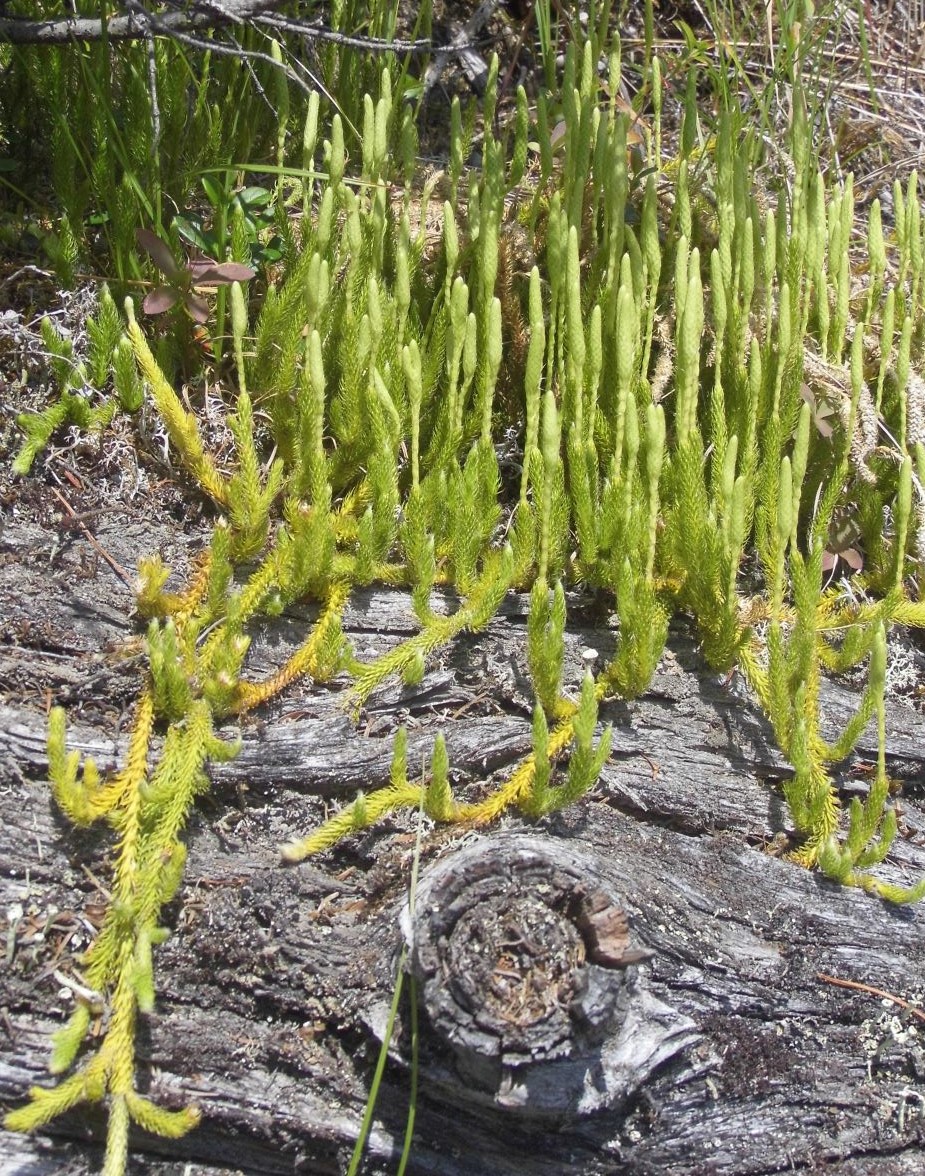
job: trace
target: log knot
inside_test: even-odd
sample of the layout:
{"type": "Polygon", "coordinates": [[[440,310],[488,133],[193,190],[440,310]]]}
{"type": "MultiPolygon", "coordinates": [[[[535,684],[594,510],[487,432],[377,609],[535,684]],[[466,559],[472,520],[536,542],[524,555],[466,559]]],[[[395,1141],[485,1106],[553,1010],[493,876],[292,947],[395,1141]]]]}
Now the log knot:
{"type": "Polygon", "coordinates": [[[453,1005],[466,1025],[472,1020],[485,1031],[498,1037],[505,1049],[530,1053],[538,1048],[547,1052],[568,1039],[568,1010],[576,994],[577,975],[584,956],[583,945],[574,925],[538,895],[509,890],[499,875],[499,891],[481,896],[437,944],[453,1005]]]}
{"type": "Polygon", "coordinates": [[[653,997],[635,965],[652,954],[631,946],[628,911],[596,860],[565,843],[518,834],[483,840],[458,851],[421,876],[413,917],[407,907],[402,920],[411,972],[416,978],[432,1041],[442,1045],[446,1064],[441,1082],[457,1087],[455,1096],[530,1113],[565,1118],[621,1103],[642,1084],[655,1068],[694,1040],[692,1023],[653,997]]]}

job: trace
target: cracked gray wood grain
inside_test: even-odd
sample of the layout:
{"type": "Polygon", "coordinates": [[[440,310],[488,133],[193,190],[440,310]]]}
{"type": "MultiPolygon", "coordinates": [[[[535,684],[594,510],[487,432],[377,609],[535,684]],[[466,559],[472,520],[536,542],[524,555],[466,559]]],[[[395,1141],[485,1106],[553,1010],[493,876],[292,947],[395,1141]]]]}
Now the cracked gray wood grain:
{"type": "MultiPolygon", "coordinates": [[[[496,828],[426,831],[417,912],[432,923],[428,936],[403,914],[415,842],[416,814],[402,814],[299,868],[280,866],[278,843],[321,822],[330,803],[387,782],[394,728],[409,726],[409,764],[426,763],[437,730],[447,736],[454,786],[472,796],[529,750],[530,691],[523,664],[525,600],[512,597],[487,632],[440,653],[419,687],[381,690],[353,723],[340,685],[320,690],[304,683],[244,729],[241,756],[213,770],[214,789],[194,814],[185,884],[170,913],[173,935],[156,958],[159,998],[140,1040],[140,1076],[154,1096],[173,1106],[193,1098],[204,1110],[203,1126],[177,1145],[138,1136],[134,1172],[341,1173],[359,1127],[403,941],[423,998],[420,1101],[410,1171],[447,1176],[583,1173],[746,1174],[785,1170],[887,1176],[921,1172],[925,1054],[897,1006],[819,981],[817,973],[833,974],[922,1001],[925,966],[925,911],[889,908],[767,854],[762,847],[788,824],[777,781],[787,774],[764,723],[739,689],[704,671],[690,637],[678,631],[647,695],[636,703],[603,705],[600,719],[614,724],[613,751],[597,787],[583,803],[535,824],[508,817],[496,828]]],[[[69,699],[69,742],[113,764],[124,741],[102,717],[122,712],[133,682],[104,652],[131,632],[123,589],[73,584],[59,594],[42,581],[42,624],[24,675],[24,646],[4,648],[0,666],[7,701],[0,711],[0,910],[7,915],[6,966],[0,969],[0,1098],[9,1107],[45,1075],[48,1037],[69,1006],[53,971],[86,945],[106,868],[106,832],[72,830],[54,809],[45,782],[43,690],[69,699]]],[[[885,872],[906,883],[924,870],[922,776],[925,722],[914,710],[891,709],[891,769],[905,779],[905,828],[885,872]]],[[[27,1176],[95,1170],[102,1118],[80,1113],[57,1125],[54,1140],[0,1136],[3,1171],[27,1176]]],[[[408,1012],[402,1008],[364,1172],[392,1173],[404,1129],[408,1087],[408,1012]]],[[[357,593],[344,628],[364,658],[414,630],[406,598],[395,591],[357,593]]],[[[253,672],[268,672],[305,633],[305,614],[285,617],[255,632],[253,672]]],[[[586,649],[606,657],[614,633],[578,609],[568,642],[566,679],[577,685],[586,649]]],[[[855,704],[850,692],[830,685],[825,707],[836,726],[855,704]]],[[[11,621],[36,616],[35,598],[19,597],[11,621]]],[[[876,748],[869,732],[857,754],[870,759],[876,748]]]]}

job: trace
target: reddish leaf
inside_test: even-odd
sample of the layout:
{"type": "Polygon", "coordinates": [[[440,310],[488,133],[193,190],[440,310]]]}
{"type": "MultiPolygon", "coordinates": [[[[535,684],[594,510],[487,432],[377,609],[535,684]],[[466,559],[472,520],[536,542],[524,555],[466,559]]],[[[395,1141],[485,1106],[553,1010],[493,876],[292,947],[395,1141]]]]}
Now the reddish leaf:
{"type": "Polygon", "coordinates": [[[214,359],[214,348],[208,332],[203,325],[196,325],[193,329],[193,337],[196,344],[207,358],[214,359]]]}
{"type": "Polygon", "coordinates": [[[248,281],[254,278],[256,272],[250,267],[242,263],[232,261],[222,263],[217,269],[224,280],[231,282],[237,281],[240,282],[248,281]]]}
{"type": "Polygon", "coordinates": [[[141,247],[151,258],[160,270],[168,277],[173,277],[179,273],[180,269],[168,245],[151,230],[140,228],[136,230],[136,240],[141,247]]]}
{"type": "Polygon", "coordinates": [[[206,322],[209,316],[209,307],[205,300],[192,292],[187,294],[184,300],[185,305],[192,319],[200,325],[206,322]]]}
{"type": "Polygon", "coordinates": [[[202,284],[203,278],[207,278],[209,274],[217,268],[218,264],[216,260],[206,256],[198,255],[187,262],[187,270],[191,277],[194,284],[202,284]]]}
{"type": "Polygon", "coordinates": [[[155,315],[165,313],[173,307],[181,296],[175,287],[166,285],[160,285],[153,289],[145,298],[142,305],[145,312],[150,315],[155,315]]]}
{"type": "Polygon", "coordinates": [[[189,267],[194,285],[215,286],[230,284],[235,281],[241,282],[250,280],[255,276],[255,272],[249,267],[240,263],[232,262],[217,263],[208,259],[190,262],[189,267]]]}
{"type": "Polygon", "coordinates": [[[844,563],[855,573],[862,571],[864,564],[864,557],[856,548],[850,547],[837,552],[830,550],[824,551],[822,559],[822,569],[826,573],[835,571],[840,561],[844,563]]]}
{"type": "Polygon", "coordinates": [[[850,547],[839,553],[839,557],[855,572],[860,572],[863,568],[864,564],[864,560],[863,556],[856,548],[850,547]]]}

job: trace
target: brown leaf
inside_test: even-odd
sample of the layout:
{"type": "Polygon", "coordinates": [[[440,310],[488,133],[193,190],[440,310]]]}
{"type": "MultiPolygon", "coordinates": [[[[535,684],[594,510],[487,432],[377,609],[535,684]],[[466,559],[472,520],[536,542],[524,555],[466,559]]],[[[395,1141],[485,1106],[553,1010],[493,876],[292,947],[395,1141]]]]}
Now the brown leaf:
{"type": "Polygon", "coordinates": [[[173,277],[180,273],[180,269],[168,245],[152,231],[144,228],[138,228],[136,232],[136,240],[141,247],[151,258],[160,270],[168,277],[173,277]]]}
{"type": "Polygon", "coordinates": [[[145,312],[150,315],[162,314],[170,310],[176,303],[180,297],[179,293],[175,287],[166,285],[159,285],[146,295],[142,305],[145,312]]]}
{"type": "Polygon", "coordinates": [[[207,320],[209,316],[209,305],[204,299],[194,293],[190,292],[185,296],[184,303],[190,315],[197,324],[204,324],[207,320]]]}
{"type": "Polygon", "coordinates": [[[234,262],[228,262],[218,263],[211,259],[205,258],[190,262],[188,267],[194,285],[210,287],[229,284],[235,281],[247,281],[255,277],[255,271],[243,264],[234,262]]]}

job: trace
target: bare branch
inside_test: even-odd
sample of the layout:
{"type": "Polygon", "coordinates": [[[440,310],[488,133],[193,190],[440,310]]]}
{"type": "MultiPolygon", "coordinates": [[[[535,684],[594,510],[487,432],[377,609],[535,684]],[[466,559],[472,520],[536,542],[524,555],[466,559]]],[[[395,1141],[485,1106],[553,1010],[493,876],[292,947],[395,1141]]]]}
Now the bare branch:
{"type": "Polygon", "coordinates": [[[175,36],[220,27],[228,24],[258,21],[296,33],[313,40],[327,41],[372,51],[425,52],[430,49],[430,41],[391,42],[373,38],[351,37],[309,22],[293,18],[264,15],[275,11],[282,0],[196,0],[183,10],[154,11],[137,2],[125,5],[126,11],[105,23],[96,18],[67,17],[45,20],[0,16],[0,43],[49,45],[80,41],[97,41],[106,38],[113,41],[136,40],[152,36],[175,36]]]}
{"type": "Polygon", "coordinates": [[[115,41],[142,39],[152,31],[160,35],[206,28],[247,19],[274,7],[279,0],[222,0],[221,4],[194,3],[187,10],[156,13],[136,4],[123,14],[105,22],[95,18],[69,17],[44,21],[12,17],[0,17],[0,41],[17,44],[62,44],[73,40],[94,41],[106,38],[115,41]]]}
{"type": "Polygon", "coordinates": [[[303,35],[311,39],[374,52],[425,53],[432,51],[433,43],[428,39],[421,39],[413,41],[387,40],[379,38],[346,35],[317,24],[312,24],[283,16],[261,14],[255,18],[254,23],[260,26],[303,35]]]}

